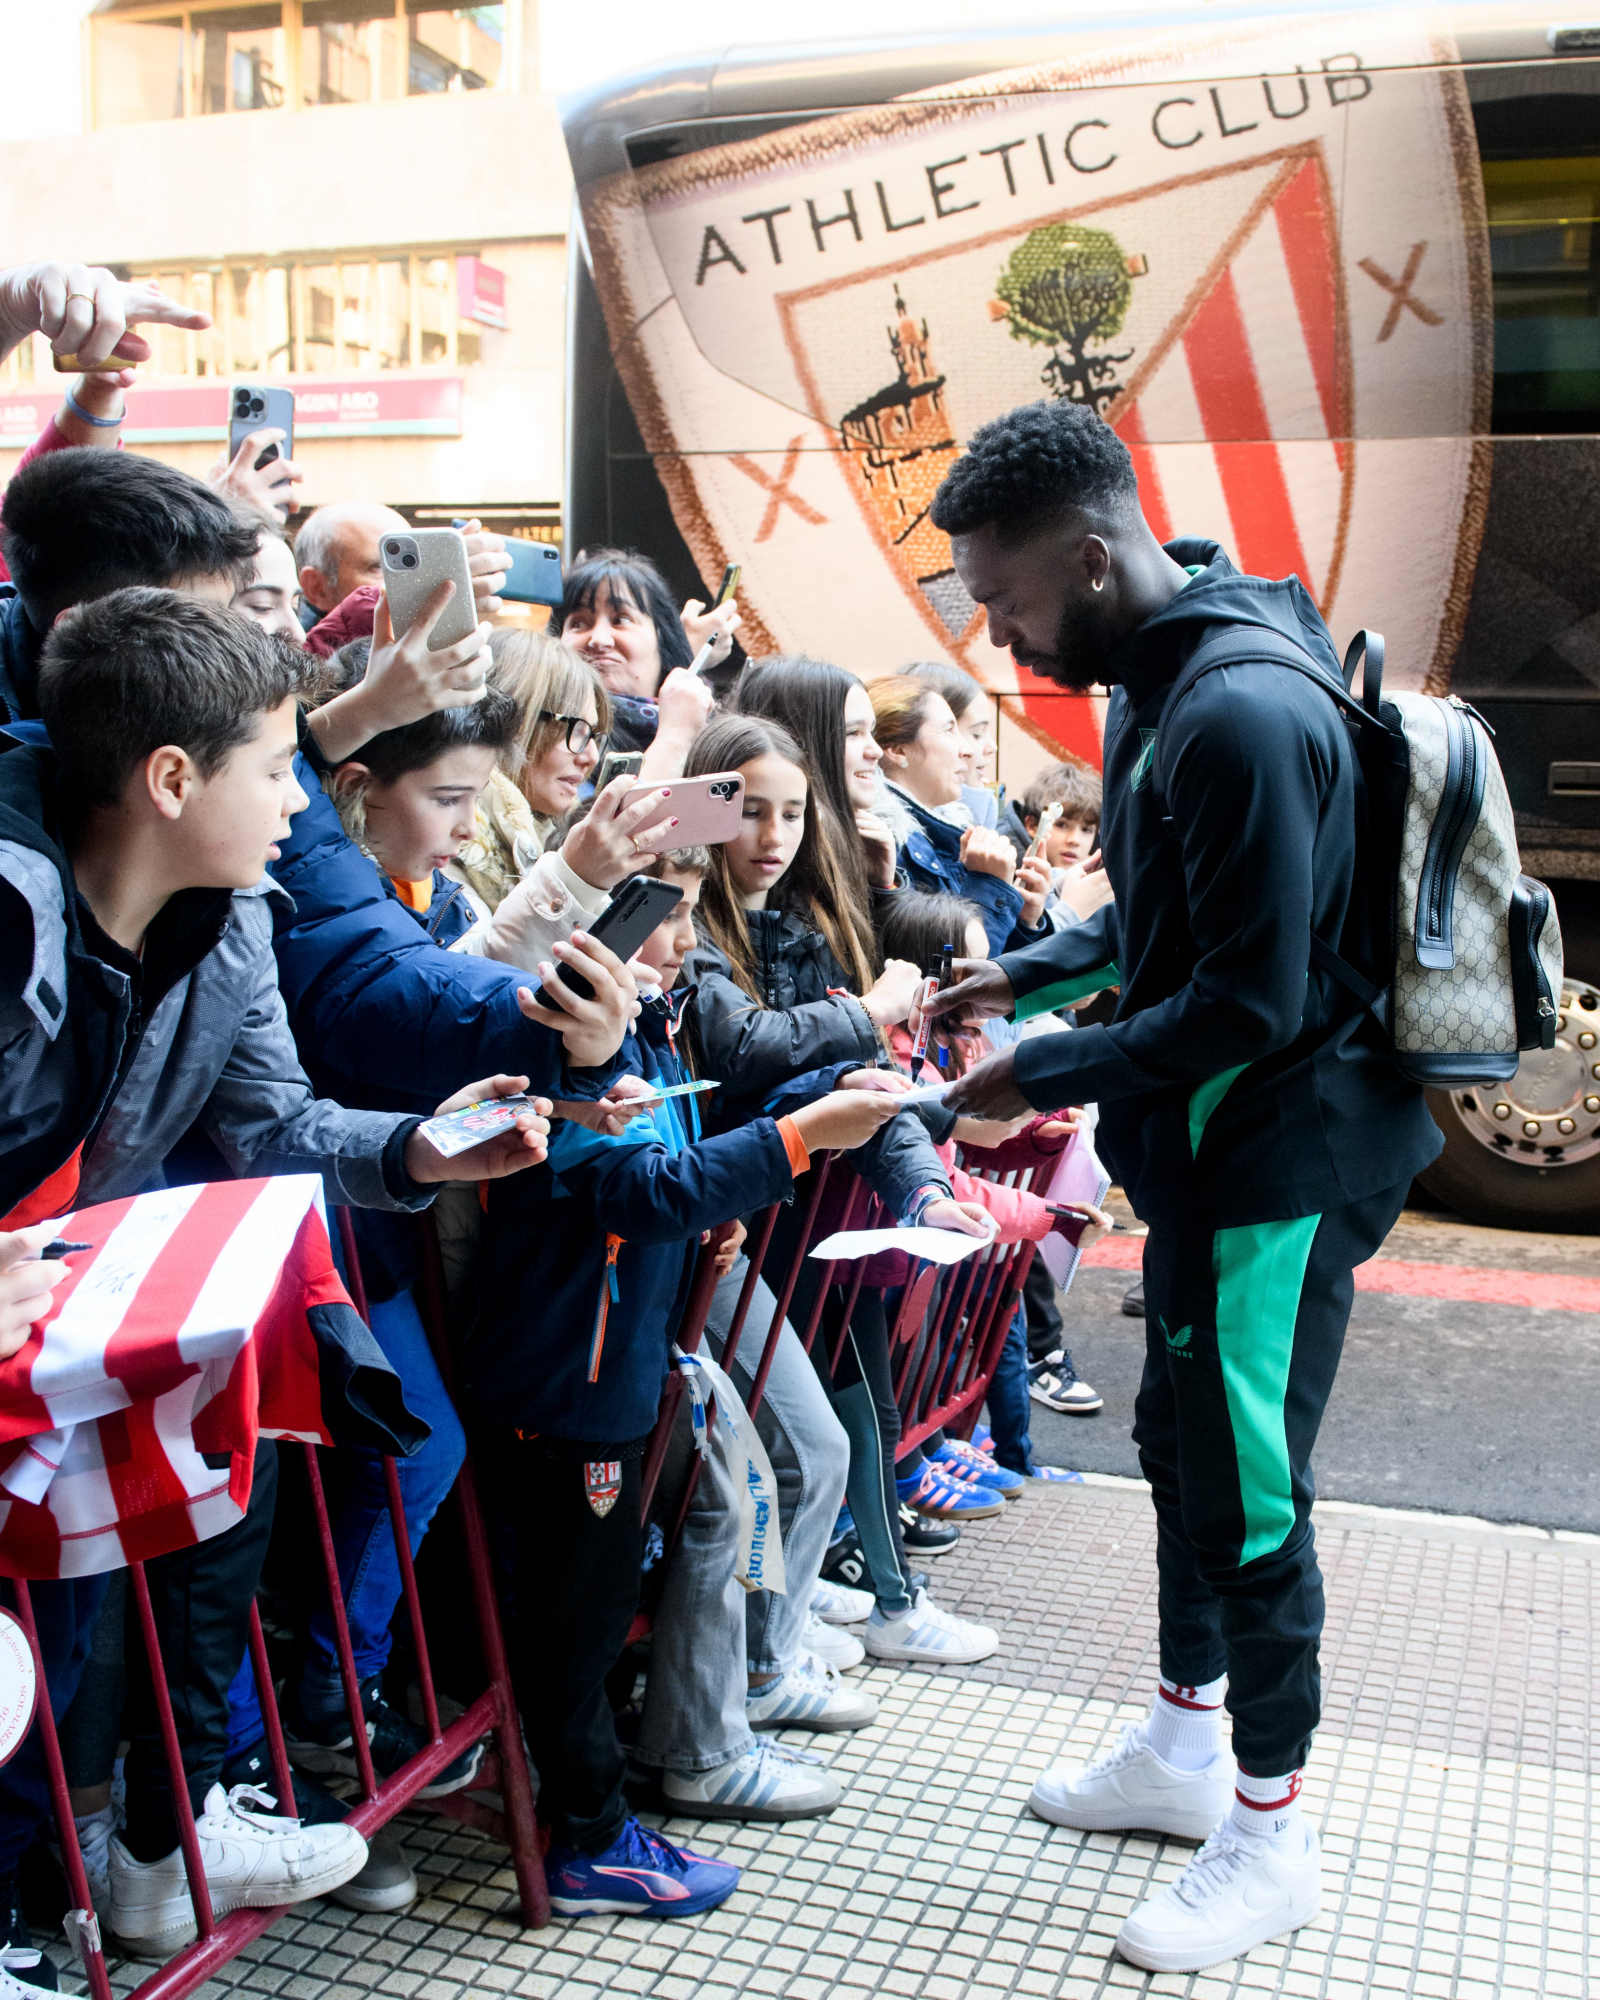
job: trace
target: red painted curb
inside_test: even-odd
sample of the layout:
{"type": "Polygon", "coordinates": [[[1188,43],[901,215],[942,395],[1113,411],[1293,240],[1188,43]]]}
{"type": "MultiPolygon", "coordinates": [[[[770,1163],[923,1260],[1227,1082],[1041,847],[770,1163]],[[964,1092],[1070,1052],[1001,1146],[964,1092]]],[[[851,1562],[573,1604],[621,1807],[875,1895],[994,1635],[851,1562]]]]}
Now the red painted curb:
{"type": "MultiPolygon", "coordinates": [[[[1600,1278],[1377,1258],[1358,1269],[1354,1277],[1357,1291],[1471,1303],[1600,1313],[1600,1278]]],[[[1143,1239],[1110,1237],[1092,1246],[1082,1259],[1086,1266],[1132,1272],[1142,1268],[1143,1239]]]]}

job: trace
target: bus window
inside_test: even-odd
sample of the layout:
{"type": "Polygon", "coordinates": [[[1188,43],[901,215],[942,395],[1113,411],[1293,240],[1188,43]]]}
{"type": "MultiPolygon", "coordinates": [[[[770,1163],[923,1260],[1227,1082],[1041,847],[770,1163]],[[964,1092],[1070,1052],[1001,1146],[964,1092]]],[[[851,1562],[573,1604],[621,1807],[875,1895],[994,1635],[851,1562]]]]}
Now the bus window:
{"type": "Polygon", "coordinates": [[[1490,248],[1495,336],[1492,430],[1500,434],[1594,433],[1600,430],[1600,134],[1597,122],[1600,64],[1582,61],[1470,71],[1468,81],[1482,165],[1490,248]]]}

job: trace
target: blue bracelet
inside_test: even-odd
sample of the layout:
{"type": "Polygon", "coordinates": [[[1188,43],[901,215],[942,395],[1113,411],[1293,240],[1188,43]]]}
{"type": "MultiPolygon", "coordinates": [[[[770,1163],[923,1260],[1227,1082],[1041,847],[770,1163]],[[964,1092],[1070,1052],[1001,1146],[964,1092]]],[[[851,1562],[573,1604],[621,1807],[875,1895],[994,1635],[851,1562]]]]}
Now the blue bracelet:
{"type": "Polygon", "coordinates": [[[93,415],[83,408],[70,388],[65,393],[65,401],[69,409],[82,421],[96,428],[118,428],[124,420],[124,415],[107,418],[93,415]]]}

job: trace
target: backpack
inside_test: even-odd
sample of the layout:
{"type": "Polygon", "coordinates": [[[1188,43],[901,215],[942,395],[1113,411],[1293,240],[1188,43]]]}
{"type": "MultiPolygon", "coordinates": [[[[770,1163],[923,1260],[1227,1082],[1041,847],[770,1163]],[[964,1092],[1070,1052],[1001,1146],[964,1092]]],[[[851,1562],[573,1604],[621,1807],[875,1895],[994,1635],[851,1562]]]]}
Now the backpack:
{"type": "MultiPolygon", "coordinates": [[[[1311,934],[1310,959],[1380,1021],[1401,1072],[1416,1083],[1447,1089],[1506,1081],[1517,1072],[1521,1051],[1554,1047],[1563,970],[1561,936],[1549,887],[1521,873],[1508,790],[1483,719],[1459,697],[1382,691],[1383,639],[1375,632],[1358,632],[1346,653],[1342,686],[1293,641],[1265,627],[1234,625],[1202,643],[1175,680],[1165,713],[1206,673],[1225,665],[1267,661],[1300,673],[1330,695],[1351,727],[1367,793],[1365,823],[1358,828],[1357,891],[1338,941],[1311,934]],[[1351,694],[1357,666],[1364,668],[1361,700],[1351,694]]],[[[1158,737],[1153,782],[1164,796],[1160,765],[1164,736],[1158,737]]]]}

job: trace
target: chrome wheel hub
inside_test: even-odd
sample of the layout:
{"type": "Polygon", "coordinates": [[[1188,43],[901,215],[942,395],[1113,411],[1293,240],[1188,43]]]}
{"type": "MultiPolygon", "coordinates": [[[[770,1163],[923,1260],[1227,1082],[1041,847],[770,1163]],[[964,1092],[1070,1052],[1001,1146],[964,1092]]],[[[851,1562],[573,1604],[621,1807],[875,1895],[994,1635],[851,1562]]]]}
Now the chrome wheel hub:
{"type": "Polygon", "coordinates": [[[1515,1164],[1544,1168],[1575,1165],[1600,1153],[1600,989],[1570,976],[1563,983],[1554,1049],[1526,1052],[1514,1077],[1504,1084],[1450,1093],[1463,1125],[1480,1144],[1515,1164]]]}

